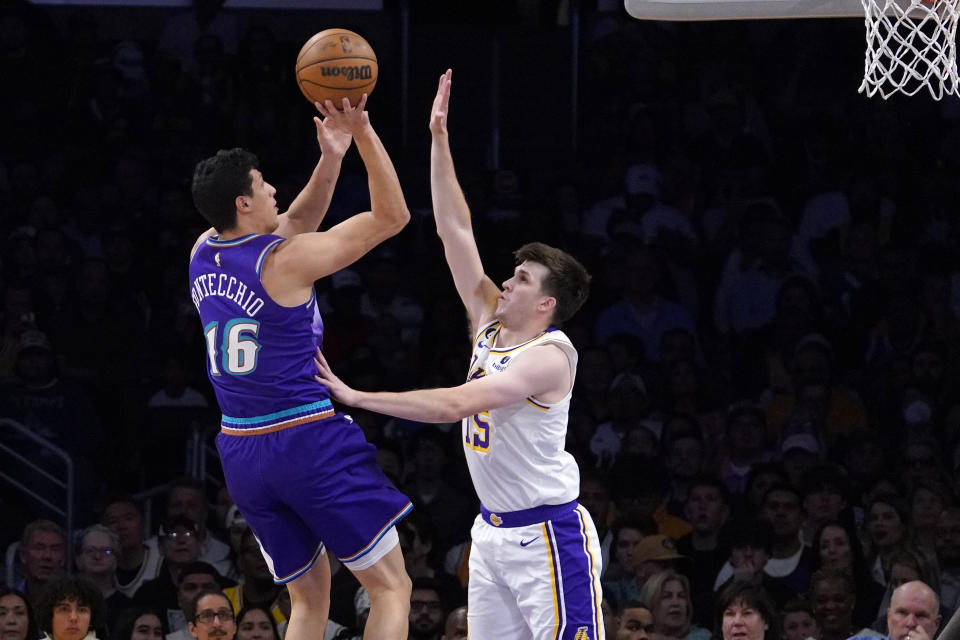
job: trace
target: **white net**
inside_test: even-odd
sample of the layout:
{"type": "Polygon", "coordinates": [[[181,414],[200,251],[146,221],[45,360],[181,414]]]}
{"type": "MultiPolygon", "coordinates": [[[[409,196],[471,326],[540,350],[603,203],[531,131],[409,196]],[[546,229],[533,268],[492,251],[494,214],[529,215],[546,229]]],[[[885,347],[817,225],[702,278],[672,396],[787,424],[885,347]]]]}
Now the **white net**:
{"type": "Polygon", "coordinates": [[[956,36],[959,0],[861,0],[865,11],[866,39],[867,43],[864,78],[859,90],[869,96],[879,93],[885,99],[898,92],[913,95],[926,88],[934,99],[939,100],[946,95],[958,95],[958,76],[956,54],[956,36]]]}

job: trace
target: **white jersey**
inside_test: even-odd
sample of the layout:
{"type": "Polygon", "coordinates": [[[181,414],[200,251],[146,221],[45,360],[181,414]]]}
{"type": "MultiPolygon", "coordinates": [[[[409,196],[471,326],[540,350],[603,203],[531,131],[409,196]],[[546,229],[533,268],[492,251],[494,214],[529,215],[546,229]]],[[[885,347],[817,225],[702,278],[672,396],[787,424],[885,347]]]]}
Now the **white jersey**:
{"type": "MultiPolygon", "coordinates": [[[[575,501],[579,493],[579,471],[575,459],[564,450],[571,391],[558,402],[549,404],[530,398],[512,405],[475,414],[464,419],[462,427],[467,462],[474,486],[482,504],[491,511],[510,512],[546,505],[555,505],[575,501]]],[[[576,372],[577,352],[564,332],[552,328],[523,344],[511,346],[496,345],[502,325],[495,321],[481,327],[473,343],[473,355],[469,369],[468,379],[501,374],[517,356],[527,350],[549,344],[557,345],[567,357],[571,374],[571,387],[576,372]]]]}

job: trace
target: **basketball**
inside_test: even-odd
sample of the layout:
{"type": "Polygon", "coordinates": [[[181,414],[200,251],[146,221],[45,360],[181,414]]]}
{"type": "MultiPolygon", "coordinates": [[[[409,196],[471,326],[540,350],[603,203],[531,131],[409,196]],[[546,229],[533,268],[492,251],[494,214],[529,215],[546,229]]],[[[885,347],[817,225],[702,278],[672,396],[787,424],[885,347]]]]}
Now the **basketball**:
{"type": "Polygon", "coordinates": [[[378,63],[375,53],[365,39],[353,32],[345,29],[334,28],[319,32],[306,41],[298,54],[296,62],[296,77],[299,88],[308,101],[322,103],[327,99],[331,100],[336,108],[342,108],[342,100],[345,96],[352,105],[356,105],[364,93],[370,94],[376,84],[378,76],[378,63]]]}

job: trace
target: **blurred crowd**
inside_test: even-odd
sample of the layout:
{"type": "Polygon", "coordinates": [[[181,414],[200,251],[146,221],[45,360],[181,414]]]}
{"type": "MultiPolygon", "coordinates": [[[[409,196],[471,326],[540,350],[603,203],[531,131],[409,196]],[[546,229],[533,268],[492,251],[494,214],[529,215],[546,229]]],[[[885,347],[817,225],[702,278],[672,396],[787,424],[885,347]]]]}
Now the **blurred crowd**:
{"type": "MultiPolygon", "coordinates": [[[[534,94],[503,96],[518,107],[500,114],[516,152],[495,166],[468,155],[484,141],[458,138],[456,125],[486,107],[458,89],[451,137],[487,272],[497,281],[510,275],[513,247],[533,239],[566,248],[594,275],[590,299],[565,327],[580,355],[566,446],[582,467],[581,496],[603,539],[604,603],[610,639],[632,603],[648,607],[656,640],[720,638],[714,601],[730,583],[763,585],[781,620],[767,638],[841,640],[869,628],[884,636],[893,589],[920,580],[937,594],[944,623],[960,603],[960,284],[958,194],[960,100],[867,100],[856,93],[862,66],[862,23],[851,19],[675,24],[638,22],[604,2],[579,4],[584,24],[575,148],[546,152],[523,133],[553,119],[565,141],[574,104],[542,104],[534,94]]],[[[73,531],[31,496],[6,487],[0,496],[0,535],[14,587],[41,612],[45,584],[73,594],[62,573],[87,576],[103,596],[97,637],[129,640],[140,626],[184,640],[198,593],[213,589],[226,593],[242,639],[281,637],[289,607],[213,465],[203,478],[184,477],[184,444],[196,433],[207,445],[218,424],[216,404],[204,375],[204,341],[187,288],[187,253],[204,227],[189,198],[193,162],[221,148],[244,146],[257,154],[283,205],[305,182],[318,156],[309,106],[298,93],[290,67],[300,42],[227,11],[173,13],[151,41],[103,37],[93,10],[60,10],[55,19],[32,5],[0,8],[0,76],[8,90],[0,106],[0,416],[11,419],[71,454],[78,478],[73,531]]],[[[316,285],[325,324],[324,351],[337,373],[355,387],[373,390],[455,385],[466,376],[467,321],[445,267],[431,218],[426,154],[391,146],[415,218],[404,232],[354,266],[316,285]]],[[[414,500],[415,512],[399,526],[408,571],[414,580],[411,638],[452,638],[465,601],[470,528],[479,507],[462,459],[459,424],[426,425],[350,411],[375,445],[384,472],[414,500]]],[[[335,563],[330,637],[357,634],[369,603],[353,577],[335,563]]],[[[338,220],[366,207],[363,171],[355,158],[346,162],[328,220],[338,220]]],[[[571,28],[554,2],[536,4],[540,20],[516,28],[535,42],[550,42],[571,28]]],[[[40,471],[12,458],[3,468],[28,487],[40,486],[40,471]]],[[[371,111],[386,139],[396,138],[387,104],[371,111]]],[[[4,429],[3,441],[19,452],[36,449],[24,434],[4,429]]],[[[435,68],[410,84],[428,86],[448,64],[438,52],[435,68]]],[[[425,109],[412,117],[411,136],[427,139],[425,109]]],[[[60,464],[41,453],[39,466],[60,464]]]]}

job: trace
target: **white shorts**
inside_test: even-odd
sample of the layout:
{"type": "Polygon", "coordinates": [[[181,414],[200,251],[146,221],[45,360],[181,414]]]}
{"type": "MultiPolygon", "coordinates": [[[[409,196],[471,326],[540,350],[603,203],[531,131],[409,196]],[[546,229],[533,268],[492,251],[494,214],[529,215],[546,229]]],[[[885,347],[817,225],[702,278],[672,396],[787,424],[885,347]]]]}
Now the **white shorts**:
{"type": "Polygon", "coordinates": [[[519,512],[491,514],[485,509],[472,528],[472,546],[469,559],[468,612],[469,637],[476,640],[494,638],[505,640],[603,640],[605,636],[600,605],[601,548],[596,530],[589,513],[575,502],[566,505],[541,507],[519,512]]]}

